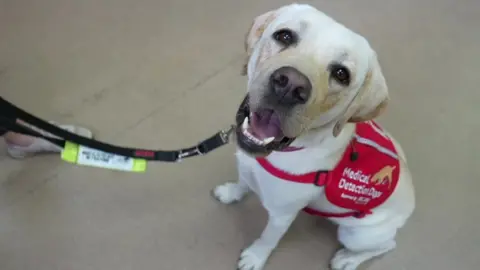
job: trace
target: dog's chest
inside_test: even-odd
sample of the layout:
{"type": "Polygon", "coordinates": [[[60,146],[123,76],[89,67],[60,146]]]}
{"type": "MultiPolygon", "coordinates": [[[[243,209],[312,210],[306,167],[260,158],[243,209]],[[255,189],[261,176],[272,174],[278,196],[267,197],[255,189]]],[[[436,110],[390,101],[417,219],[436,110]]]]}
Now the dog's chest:
{"type": "Polygon", "coordinates": [[[239,162],[239,169],[244,176],[242,179],[249,187],[260,199],[265,208],[269,210],[281,208],[287,210],[291,208],[297,208],[301,205],[306,203],[313,198],[317,198],[321,196],[322,188],[312,185],[300,184],[286,181],[278,178],[272,175],[261,167],[256,160],[243,154],[238,154],[239,162]]]}

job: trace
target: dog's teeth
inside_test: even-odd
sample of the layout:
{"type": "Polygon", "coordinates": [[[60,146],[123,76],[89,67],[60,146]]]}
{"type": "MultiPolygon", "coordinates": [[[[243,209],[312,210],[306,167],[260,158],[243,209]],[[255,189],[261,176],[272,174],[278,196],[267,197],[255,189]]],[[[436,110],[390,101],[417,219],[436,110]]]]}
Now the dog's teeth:
{"type": "Polygon", "coordinates": [[[272,142],[275,138],[276,137],[270,137],[268,138],[263,140],[263,144],[268,144],[272,142]]]}
{"type": "Polygon", "coordinates": [[[274,137],[268,138],[264,140],[261,140],[257,138],[252,134],[248,131],[249,123],[249,119],[250,118],[246,117],[243,122],[242,125],[242,133],[249,139],[255,143],[259,145],[264,145],[269,143],[273,141],[274,139],[274,137]]]}
{"type": "Polygon", "coordinates": [[[242,124],[242,129],[245,130],[247,129],[249,125],[248,121],[248,117],[245,117],[245,118],[242,124]]]}

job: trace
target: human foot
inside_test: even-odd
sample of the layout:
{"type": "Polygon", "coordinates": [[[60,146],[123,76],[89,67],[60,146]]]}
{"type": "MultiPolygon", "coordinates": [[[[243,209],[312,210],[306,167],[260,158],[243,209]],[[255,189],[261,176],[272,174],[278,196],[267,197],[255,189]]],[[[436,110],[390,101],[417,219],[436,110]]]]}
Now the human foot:
{"type": "MultiPolygon", "coordinates": [[[[33,155],[40,153],[57,153],[61,151],[61,148],[43,139],[24,135],[15,133],[5,134],[5,139],[7,146],[7,152],[11,158],[21,159],[33,155]]],[[[88,138],[92,138],[93,136],[91,131],[83,127],[76,126],[72,125],[57,125],[56,123],[52,123],[63,129],[76,134],[88,138]]],[[[55,136],[47,132],[33,128],[38,132],[46,136],[51,137],[55,137],[55,136]]]]}

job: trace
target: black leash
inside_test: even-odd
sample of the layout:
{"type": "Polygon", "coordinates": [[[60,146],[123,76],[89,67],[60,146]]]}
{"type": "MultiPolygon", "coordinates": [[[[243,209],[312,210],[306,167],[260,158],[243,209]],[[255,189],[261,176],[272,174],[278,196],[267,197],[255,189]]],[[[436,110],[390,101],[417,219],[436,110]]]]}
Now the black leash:
{"type": "Polygon", "coordinates": [[[196,145],[188,148],[167,151],[163,150],[159,150],[141,149],[117,146],[96,140],[83,137],[62,129],[23,110],[17,107],[11,103],[0,97],[0,130],[5,130],[37,137],[42,138],[62,148],[71,143],[84,146],[110,154],[122,156],[128,158],[136,158],[150,161],[179,162],[186,158],[204,155],[220,147],[229,143],[229,138],[235,127],[232,126],[227,129],[220,131],[196,145]],[[58,137],[54,138],[43,135],[33,129],[21,124],[17,123],[18,120],[58,137]]]}

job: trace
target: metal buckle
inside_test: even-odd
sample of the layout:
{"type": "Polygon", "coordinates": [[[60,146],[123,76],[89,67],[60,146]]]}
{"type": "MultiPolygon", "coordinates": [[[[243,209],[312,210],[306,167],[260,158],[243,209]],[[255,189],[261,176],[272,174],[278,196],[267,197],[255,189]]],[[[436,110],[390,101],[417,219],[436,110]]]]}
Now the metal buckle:
{"type": "Polygon", "coordinates": [[[199,156],[203,155],[203,154],[198,147],[195,147],[195,149],[188,151],[186,151],[180,150],[179,153],[177,160],[177,162],[181,162],[184,161],[182,160],[191,156],[199,156]]]}
{"type": "MultiPolygon", "coordinates": [[[[197,146],[191,150],[186,151],[184,150],[180,150],[176,162],[181,162],[186,158],[193,156],[201,156],[205,154],[200,150],[200,146],[197,146]]],[[[232,133],[235,129],[235,128],[234,124],[227,129],[221,130],[219,133],[221,139],[223,143],[223,144],[227,144],[229,142],[229,138],[232,133]]],[[[221,145],[217,146],[218,147],[221,145]]]]}
{"type": "Polygon", "coordinates": [[[228,129],[225,129],[220,132],[220,137],[221,135],[222,140],[225,144],[229,142],[230,135],[232,134],[236,127],[235,125],[231,125],[228,129]]]}

